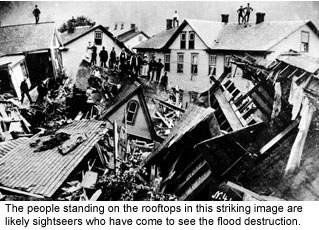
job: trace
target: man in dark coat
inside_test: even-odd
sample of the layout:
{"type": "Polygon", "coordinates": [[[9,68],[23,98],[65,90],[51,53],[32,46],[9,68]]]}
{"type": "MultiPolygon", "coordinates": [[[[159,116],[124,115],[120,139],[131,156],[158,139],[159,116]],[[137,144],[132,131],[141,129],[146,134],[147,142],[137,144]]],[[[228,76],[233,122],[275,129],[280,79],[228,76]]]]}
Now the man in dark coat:
{"type": "Polygon", "coordinates": [[[250,16],[250,12],[253,11],[253,8],[250,7],[250,3],[247,3],[247,7],[243,8],[247,11],[246,12],[244,19],[244,23],[248,23],[249,21],[250,16]]]}
{"type": "Polygon", "coordinates": [[[29,99],[30,103],[33,103],[31,97],[29,93],[29,87],[27,83],[27,77],[25,77],[23,81],[22,81],[20,86],[21,94],[21,102],[22,104],[24,100],[24,96],[27,95],[28,99],[29,99]]]}
{"type": "Polygon", "coordinates": [[[44,99],[48,93],[48,88],[47,90],[46,84],[44,80],[43,79],[37,87],[38,95],[38,97],[36,103],[41,104],[44,100],[44,99]]]}
{"type": "Polygon", "coordinates": [[[156,66],[156,82],[159,83],[161,74],[161,72],[164,66],[163,63],[162,64],[160,57],[156,66]]]}
{"type": "Polygon", "coordinates": [[[244,22],[244,9],[241,5],[240,7],[237,11],[238,15],[238,24],[240,24],[244,22]]]}
{"type": "Polygon", "coordinates": [[[91,64],[91,65],[95,65],[96,63],[97,52],[97,48],[94,43],[92,47],[91,46],[92,51],[91,64]]]}
{"type": "Polygon", "coordinates": [[[152,83],[155,74],[156,68],[157,62],[156,64],[155,57],[156,56],[152,56],[152,58],[149,63],[149,67],[148,74],[150,80],[152,83]]]}
{"type": "Polygon", "coordinates": [[[167,72],[165,72],[161,79],[160,84],[161,88],[166,91],[167,90],[168,80],[167,72]]]}
{"type": "Polygon", "coordinates": [[[140,65],[138,56],[134,53],[131,57],[130,62],[131,75],[134,80],[136,80],[138,76],[139,67],[140,65]]]}
{"type": "Polygon", "coordinates": [[[106,63],[108,59],[108,52],[106,51],[104,46],[103,45],[102,49],[99,54],[101,65],[101,67],[107,67],[106,64],[106,63]]]}
{"type": "Polygon", "coordinates": [[[114,69],[114,67],[116,60],[116,56],[115,47],[113,47],[110,53],[109,68],[114,69]]]}
{"type": "Polygon", "coordinates": [[[40,10],[39,10],[37,5],[35,5],[35,9],[33,10],[33,14],[35,18],[35,23],[38,24],[39,20],[40,12],[41,14],[40,10]]]}
{"type": "Polygon", "coordinates": [[[124,48],[123,48],[120,54],[119,58],[120,64],[120,68],[121,72],[125,72],[126,70],[127,55],[124,48]]]}

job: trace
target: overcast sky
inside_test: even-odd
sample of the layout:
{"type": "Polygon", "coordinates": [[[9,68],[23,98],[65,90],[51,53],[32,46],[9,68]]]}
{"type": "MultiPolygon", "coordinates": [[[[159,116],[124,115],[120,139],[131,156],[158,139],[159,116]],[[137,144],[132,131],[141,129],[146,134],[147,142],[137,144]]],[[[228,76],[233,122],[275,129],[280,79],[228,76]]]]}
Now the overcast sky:
{"type": "MultiPolygon", "coordinates": [[[[237,16],[236,11],[240,5],[246,6],[247,1],[227,1],[207,2],[194,1],[190,2],[176,1],[157,1],[153,2],[149,1],[139,1],[119,2],[109,1],[103,2],[85,1],[79,2],[75,1],[63,2],[50,1],[42,2],[29,2],[0,2],[0,20],[2,25],[8,25],[34,22],[32,12],[36,3],[41,11],[40,21],[55,21],[58,26],[71,17],[83,15],[87,16],[97,23],[113,28],[114,22],[119,22],[134,23],[142,30],[151,35],[159,32],[165,29],[166,23],[166,19],[172,17],[174,11],[177,10],[181,21],[186,18],[218,21],[221,20],[221,14],[230,14],[230,21],[237,21],[237,16]]],[[[254,14],[250,21],[255,21],[255,12],[266,12],[265,20],[271,21],[278,20],[302,20],[309,19],[319,26],[319,2],[310,2],[306,1],[298,2],[260,1],[256,2],[250,1],[251,6],[254,10],[254,14]]]]}

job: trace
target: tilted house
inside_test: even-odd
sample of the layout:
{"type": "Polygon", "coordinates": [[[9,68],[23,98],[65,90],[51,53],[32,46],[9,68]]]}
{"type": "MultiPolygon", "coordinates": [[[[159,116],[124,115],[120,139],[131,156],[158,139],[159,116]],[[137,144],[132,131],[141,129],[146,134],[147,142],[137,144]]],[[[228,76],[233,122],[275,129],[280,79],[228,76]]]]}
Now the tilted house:
{"type": "Polygon", "coordinates": [[[125,127],[125,122],[127,126],[127,133],[132,136],[141,138],[149,141],[152,140],[159,140],[155,132],[148,108],[145,99],[142,88],[140,83],[136,82],[130,84],[124,84],[117,95],[101,114],[100,119],[107,120],[112,122],[116,121],[119,126],[125,127]]]}
{"type": "Polygon", "coordinates": [[[36,24],[32,23],[28,24],[12,25],[0,27],[0,69],[1,79],[11,84],[17,96],[20,98],[21,96],[19,88],[21,82],[24,76],[28,76],[30,79],[31,86],[36,86],[40,80],[59,77],[62,67],[62,59],[59,50],[59,48],[62,44],[55,28],[55,22],[45,22],[36,24]]]}
{"type": "Polygon", "coordinates": [[[113,36],[106,28],[101,25],[91,27],[87,26],[80,27],[76,27],[74,33],[68,33],[67,31],[61,34],[61,37],[64,45],[64,49],[62,51],[63,60],[66,71],[67,76],[71,77],[75,77],[79,66],[86,54],[89,41],[91,44],[95,43],[97,50],[97,64],[100,65],[99,53],[102,49],[103,45],[108,53],[108,57],[113,46],[118,56],[122,48],[124,48],[128,51],[125,45],[113,36]]]}
{"type": "MultiPolygon", "coordinates": [[[[244,55],[246,52],[255,57],[267,58],[272,60],[284,51],[291,49],[307,53],[313,56],[319,56],[319,43],[318,30],[314,24],[310,21],[278,21],[270,22],[264,21],[258,12],[256,22],[238,25],[238,23],[225,21],[221,22],[188,19],[184,20],[178,28],[167,30],[156,35],[147,41],[135,47],[139,53],[153,53],[155,56],[164,60],[165,69],[168,73],[170,86],[179,85],[179,88],[188,91],[202,92],[208,89],[209,85],[209,76],[211,75],[218,79],[225,73],[226,75],[230,73],[234,74],[235,68],[230,62],[231,54],[244,55]]],[[[241,75],[240,71],[237,71],[236,75],[241,75]]]]}

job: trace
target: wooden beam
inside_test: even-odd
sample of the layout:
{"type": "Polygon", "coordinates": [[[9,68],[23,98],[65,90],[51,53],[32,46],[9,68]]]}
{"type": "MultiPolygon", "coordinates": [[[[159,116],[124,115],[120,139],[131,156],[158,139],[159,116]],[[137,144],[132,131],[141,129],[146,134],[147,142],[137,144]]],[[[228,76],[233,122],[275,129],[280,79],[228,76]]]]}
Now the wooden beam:
{"type": "Polygon", "coordinates": [[[298,120],[295,120],[284,130],[276,136],[265,145],[259,150],[259,154],[262,155],[269,151],[271,148],[281,140],[295,128],[296,128],[299,122],[298,120]]]}
{"type": "Polygon", "coordinates": [[[16,189],[8,188],[9,187],[0,186],[0,190],[4,190],[10,192],[23,195],[29,196],[42,199],[45,199],[45,197],[40,195],[34,194],[27,192],[16,189]]]}
{"type": "Polygon", "coordinates": [[[155,99],[161,103],[159,104],[162,104],[164,106],[170,108],[168,109],[176,110],[181,112],[185,112],[185,110],[175,105],[169,103],[160,99],[156,98],[155,99]]]}

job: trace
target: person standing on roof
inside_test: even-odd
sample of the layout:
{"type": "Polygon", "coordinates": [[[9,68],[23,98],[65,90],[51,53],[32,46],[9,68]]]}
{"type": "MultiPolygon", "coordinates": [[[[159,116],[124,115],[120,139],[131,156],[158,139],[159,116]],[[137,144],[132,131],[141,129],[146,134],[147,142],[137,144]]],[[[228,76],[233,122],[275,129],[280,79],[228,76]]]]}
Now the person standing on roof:
{"type": "Polygon", "coordinates": [[[24,99],[25,94],[28,98],[31,104],[32,102],[33,104],[31,97],[29,93],[29,87],[27,83],[27,77],[24,77],[24,79],[21,83],[20,87],[21,93],[21,103],[23,103],[24,99]]]}
{"type": "Polygon", "coordinates": [[[176,23],[177,28],[179,25],[179,19],[177,11],[175,10],[174,14],[173,15],[173,26],[175,29],[175,21],[176,23]]]}
{"type": "Polygon", "coordinates": [[[250,7],[250,3],[247,3],[247,7],[243,8],[247,11],[246,12],[244,19],[244,23],[248,23],[249,22],[250,12],[253,11],[253,8],[250,7]]]}
{"type": "Polygon", "coordinates": [[[239,25],[244,22],[244,9],[241,5],[240,7],[237,11],[238,15],[238,23],[239,25]]]}
{"type": "Polygon", "coordinates": [[[106,67],[106,63],[108,59],[108,52],[106,51],[104,46],[103,45],[102,49],[99,54],[101,65],[101,67],[106,67]]]}
{"type": "Polygon", "coordinates": [[[37,5],[35,5],[35,9],[33,10],[33,14],[35,18],[35,23],[38,24],[39,20],[40,12],[41,14],[40,10],[39,10],[37,5]]]}

